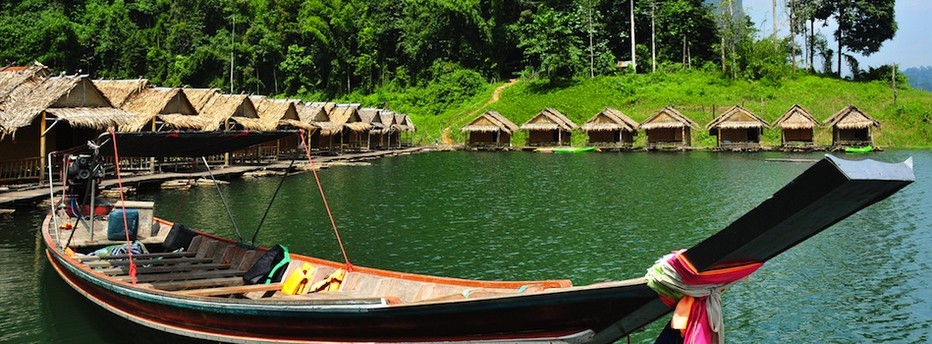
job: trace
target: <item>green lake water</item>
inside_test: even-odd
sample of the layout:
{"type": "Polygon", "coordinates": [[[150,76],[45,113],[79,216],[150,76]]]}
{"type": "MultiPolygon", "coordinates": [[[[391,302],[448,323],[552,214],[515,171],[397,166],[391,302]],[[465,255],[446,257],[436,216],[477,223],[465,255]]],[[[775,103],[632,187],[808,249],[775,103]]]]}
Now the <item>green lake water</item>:
{"type": "MultiPolygon", "coordinates": [[[[356,265],[474,279],[539,279],[570,278],[578,285],[639,277],[658,258],[673,250],[691,246],[751,209],[807,168],[811,163],[767,162],[768,158],[820,158],[822,154],[742,153],[616,153],[546,154],[523,152],[438,152],[372,160],[370,166],[342,166],[322,170],[319,174],[350,259],[356,265]]],[[[926,343],[932,341],[932,159],[931,151],[891,151],[843,158],[897,161],[914,156],[917,182],[892,197],[857,214],[769,262],[746,281],[734,287],[724,295],[726,339],[732,343],[788,343],[811,342],[850,343],[926,343]]],[[[184,341],[176,337],[165,337],[104,312],[69,288],[49,267],[36,233],[44,211],[20,208],[15,215],[0,218],[0,343],[107,343],[184,341]]],[[[311,173],[288,177],[259,235],[259,244],[283,243],[293,251],[335,260],[343,260],[311,173]]],[[[227,236],[237,236],[214,189],[201,187],[187,191],[142,191],[134,198],[157,201],[156,215],[227,236]]],[[[222,189],[243,236],[251,237],[280,179],[234,180],[222,189]]],[[[652,343],[664,319],[631,337],[635,343],[652,343]]]]}

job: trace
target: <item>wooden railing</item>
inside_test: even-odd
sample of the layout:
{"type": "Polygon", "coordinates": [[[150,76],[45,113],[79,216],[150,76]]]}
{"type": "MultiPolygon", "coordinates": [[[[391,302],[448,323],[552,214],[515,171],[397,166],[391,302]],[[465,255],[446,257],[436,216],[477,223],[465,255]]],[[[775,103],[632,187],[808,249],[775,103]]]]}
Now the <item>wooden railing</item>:
{"type": "Polygon", "coordinates": [[[4,161],[0,161],[0,181],[24,181],[35,182],[39,180],[41,173],[41,157],[35,157],[33,158],[29,158],[4,161]]]}
{"type": "MultiPolygon", "coordinates": [[[[149,171],[153,171],[153,159],[146,157],[133,157],[129,158],[120,158],[120,167],[121,171],[128,172],[149,171]]],[[[114,161],[113,157],[107,156],[104,159],[106,166],[110,167],[114,166],[114,161]]]]}

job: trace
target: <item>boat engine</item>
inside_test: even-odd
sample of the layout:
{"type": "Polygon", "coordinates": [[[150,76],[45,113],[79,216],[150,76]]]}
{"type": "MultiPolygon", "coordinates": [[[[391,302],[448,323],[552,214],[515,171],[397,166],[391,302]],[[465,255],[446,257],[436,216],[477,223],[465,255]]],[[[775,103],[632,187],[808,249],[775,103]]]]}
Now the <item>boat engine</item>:
{"type": "MultiPolygon", "coordinates": [[[[92,215],[89,206],[91,197],[96,197],[99,190],[99,185],[105,173],[102,163],[99,158],[89,155],[73,155],[69,157],[70,164],[67,169],[68,195],[72,202],[71,207],[82,210],[79,213],[72,209],[73,216],[80,214],[86,216],[92,215]]],[[[94,215],[103,215],[97,213],[105,210],[103,209],[94,209],[94,215]]]]}

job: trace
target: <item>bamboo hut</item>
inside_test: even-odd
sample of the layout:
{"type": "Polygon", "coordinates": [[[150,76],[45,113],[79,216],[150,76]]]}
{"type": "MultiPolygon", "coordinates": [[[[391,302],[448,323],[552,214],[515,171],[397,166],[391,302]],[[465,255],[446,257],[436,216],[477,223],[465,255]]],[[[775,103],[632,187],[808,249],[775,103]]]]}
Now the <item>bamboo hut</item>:
{"type": "Polygon", "coordinates": [[[577,125],[571,121],[560,112],[552,108],[546,108],[520,126],[519,129],[528,131],[528,136],[527,143],[531,146],[545,146],[552,145],[556,146],[569,145],[571,141],[572,130],[576,129],[577,125]]]}
{"type": "Polygon", "coordinates": [[[394,127],[396,130],[396,139],[395,141],[396,147],[401,148],[405,145],[405,136],[404,134],[410,130],[407,126],[406,119],[404,114],[397,113],[393,113],[394,121],[394,127]]]}
{"type": "Polygon", "coordinates": [[[370,123],[371,127],[367,139],[367,145],[368,149],[381,149],[385,148],[384,143],[385,143],[384,136],[392,129],[383,123],[381,114],[384,112],[391,112],[387,110],[374,108],[362,108],[358,110],[362,122],[370,123]]]}
{"type": "Polygon", "coordinates": [[[397,147],[401,148],[402,147],[411,145],[411,138],[408,134],[406,139],[404,134],[407,133],[414,132],[415,130],[409,116],[405,114],[395,113],[394,116],[395,122],[395,126],[398,135],[397,140],[397,147]]]}
{"type": "Polygon", "coordinates": [[[518,126],[494,110],[489,110],[479,116],[461,128],[461,132],[467,133],[467,145],[475,147],[500,147],[511,146],[511,136],[518,130],[518,126]]]}
{"type": "Polygon", "coordinates": [[[214,97],[221,94],[220,90],[215,88],[205,88],[201,89],[195,88],[184,88],[182,90],[195,109],[199,111],[214,97]]]}
{"type": "Polygon", "coordinates": [[[810,147],[814,145],[814,128],[819,126],[819,122],[813,117],[809,111],[798,104],[795,104],[774,122],[773,126],[781,129],[781,145],[785,147],[810,147]]]}
{"type": "Polygon", "coordinates": [[[605,108],[579,127],[589,135],[588,144],[601,147],[623,147],[630,148],[634,142],[634,138],[637,134],[638,123],[618,110],[613,108],[605,108]]]}
{"type": "Polygon", "coordinates": [[[239,130],[243,129],[252,130],[274,130],[274,126],[260,120],[258,114],[254,105],[247,95],[241,95],[214,94],[203,107],[199,109],[199,115],[205,120],[206,124],[201,130],[206,131],[229,130],[239,130]]]}
{"type": "Polygon", "coordinates": [[[206,125],[202,118],[197,116],[197,111],[188,99],[185,93],[178,88],[172,88],[152,87],[146,79],[136,79],[134,80],[95,80],[94,83],[111,102],[114,106],[136,115],[136,121],[124,128],[124,131],[154,131],[166,129],[183,130],[200,129],[206,125]]]}
{"type": "Polygon", "coordinates": [[[384,140],[383,147],[389,148],[400,148],[401,144],[401,135],[403,128],[396,121],[396,113],[387,110],[380,113],[381,121],[386,128],[386,130],[380,139],[384,140]]]}
{"type": "Polygon", "coordinates": [[[852,105],[848,105],[827,119],[823,123],[831,127],[833,135],[832,142],[832,147],[861,147],[874,146],[872,128],[881,126],[879,122],[856,107],[852,105]]]}
{"type": "Polygon", "coordinates": [[[336,140],[339,138],[342,131],[342,126],[330,121],[329,115],[335,106],[335,103],[329,102],[310,102],[298,107],[298,114],[301,121],[312,125],[317,129],[311,133],[308,139],[311,150],[333,151],[336,140]]]}
{"type": "Polygon", "coordinates": [[[341,126],[340,143],[341,150],[359,151],[367,148],[368,133],[371,126],[369,123],[362,122],[358,112],[360,104],[337,104],[330,115],[330,121],[341,126]]]}
{"type": "Polygon", "coordinates": [[[727,110],[712,121],[707,126],[710,135],[717,137],[717,144],[719,148],[740,149],[750,149],[759,148],[763,129],[770,127],[769,123],[748,110],[738,105],[735,105],[727,110]]]}
{"type": "MultiPolygon", "coordinates": [[[[285,99],[271,99],[264,96],[249,96],[255,107],[260,120],[264,122],[265,127],[270,130],[303,130],[307,134],[317,130],[310,122],[303,122],[298,113],[298,106],[303,106],[299,100],[285,99]]],[[[300,148],[301,137],[293,135],[268,143],[259,146],[260,157],[267,158],[284,154],[291,156],[299,156],[304,154],[303,149],[300,148]]]]}
{"type": "Polygon", "coordinates": [[[647,148],[652,149],[672,147],[687,147],[691,145],[691,129],[698,128],[698,124],[682,114],[673,107],[668,106],[659,111],[639,124],[638,129],[643,130],[647,137],[647,148]]]}
{"type": "Polygon", "coordinates": [[[96,137],[110,127],[119,130],[134,121],[134,115],[113,107],[86,75],[49,77],[48,70],[39,63],[25,68],[1,73],[0,82],[0,152],[0,179],[7,181],[45,182],[48,152],[78,145],[96,137]]]}

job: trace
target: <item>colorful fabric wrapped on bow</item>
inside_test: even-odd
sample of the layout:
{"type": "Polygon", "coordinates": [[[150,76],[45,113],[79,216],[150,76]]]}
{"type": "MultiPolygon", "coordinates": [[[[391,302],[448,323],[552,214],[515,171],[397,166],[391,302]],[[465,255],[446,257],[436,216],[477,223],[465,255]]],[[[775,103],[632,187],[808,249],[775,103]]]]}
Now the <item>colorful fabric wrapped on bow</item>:
{"type": "Polygon", "coordinates": [[[721,298],[721,293],[739,280],[749,275],[761,267],[764,263],[751,263],[739,266],[698,272],[683,254],[684,249],[667,255],[657,261],[647,272],[646,278],[648,284],[660,297],[665,304],[675,309],[671,324],[672,328],[680,330],[686,344],[703,344],[724,343],[724,331],[721,298]]]}

